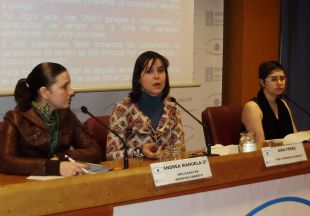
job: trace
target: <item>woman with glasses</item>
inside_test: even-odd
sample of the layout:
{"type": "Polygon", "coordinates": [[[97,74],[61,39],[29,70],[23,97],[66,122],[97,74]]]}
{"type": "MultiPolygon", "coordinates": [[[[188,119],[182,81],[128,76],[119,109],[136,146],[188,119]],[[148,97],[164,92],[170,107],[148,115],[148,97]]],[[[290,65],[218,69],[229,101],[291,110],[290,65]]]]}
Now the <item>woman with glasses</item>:
{"type": "Polygon", "coordinates": [[[274,139],[280,139],[287,135],[296,131],[296,130],[290,109],[287,103],[281,98],[286,86],[287,77],[283,68],[278,62],[274,61],[263,62],[259,67],[259,80],[261,88],[255,98],[245,104],[242,114],[242,121],[245,131],[254,132],[256,141],[260,141],[274,139]]]}

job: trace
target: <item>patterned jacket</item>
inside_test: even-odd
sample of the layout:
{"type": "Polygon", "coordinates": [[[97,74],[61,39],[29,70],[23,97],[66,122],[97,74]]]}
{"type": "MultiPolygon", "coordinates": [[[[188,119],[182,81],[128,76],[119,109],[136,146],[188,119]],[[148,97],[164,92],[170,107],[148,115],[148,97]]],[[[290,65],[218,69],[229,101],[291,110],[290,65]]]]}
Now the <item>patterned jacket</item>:
{"type": "MultiPolygon", "coordinates": [[[[157,147],[162,146],[164,149],[166,145],[171,144],[181,145],[184,149],[184,134],[182,126],[180,111],[173,101],[172,103],[168,96],[164,101],[164,109],[163,114],[160,119],[156,130],[152,129],[151,119],[140,110],[137,104],[132,103],[129,97],[125,97],[122,101],[117,103],[112,112],[110,119],[110,126],[125,142],[129,146],[128,151],[129,157],[143,157],[142,150],[143,145],[147,143],[156,143],[157,147]]],[[[124,146],[120,139],[110,132],[107,139],[107,160],[114,160],[123,158],[124,146]]]]}

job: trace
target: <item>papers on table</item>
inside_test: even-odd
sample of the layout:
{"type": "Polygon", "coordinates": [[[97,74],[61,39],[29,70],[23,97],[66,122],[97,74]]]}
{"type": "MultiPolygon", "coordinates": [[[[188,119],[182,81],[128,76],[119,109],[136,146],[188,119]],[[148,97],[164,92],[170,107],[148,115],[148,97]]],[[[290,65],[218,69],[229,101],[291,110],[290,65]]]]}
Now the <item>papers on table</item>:
{"type": "Polygon", "coordinates": [[[239,145],[228,145],[224,146],[220,144],[217,144],[213,146],[212,145],[211,150],[212,154],[219,154],[220,156],[233,154],[237,154],[239,153],[238,146],[239,145]]]}
{"type": "Polygon", "coordinates": [[[27,179],[30,180],[49,180],[63,178],[65,177],[61,176],[35,176],[31,175],[33,176],[28,176],[27,179]]]}
{"type": "Polygon", "coordinates": [[[310,132],[308,131],[301,131],[303,132],[299,132],[286,135],[283,140],[283,145],[298,143],[302,142],[306,140],[310,140],[310,132]]]}
{"type": "MultiPolygon", "coordinates": [[[[89,171],[86,173],[92,174],[100,172],[106,172],[111,170],[113,168],[109,167],[100,165],[101,164],[85,163],[89,165],[89,167],[85,170],[89,171]]],[[[29,180],[50,180],[54,179],[65,178],[62,176],[33,176],[33,175],[26,178],[29,180]]]]}
{"type": "Polygon", "coordinates": [[[286,135],[283,139],[278,139],[266,140],[267,143],[270,142],[274,144],[279,144],[275,146],[282,145],[286,145],[290,144],[301,143],[305,141],[309,141],[310,143],[310,131],[303,131],[299,132],[286,135]]]}
{"type": "Polygon", "coordinates": [[[89,165],[90,166],[86,169],[91,173],[104,172],[110,171],[113,168],[111,167],[103,166],[99,164],[87,163],[85,163],[89,165]]]}

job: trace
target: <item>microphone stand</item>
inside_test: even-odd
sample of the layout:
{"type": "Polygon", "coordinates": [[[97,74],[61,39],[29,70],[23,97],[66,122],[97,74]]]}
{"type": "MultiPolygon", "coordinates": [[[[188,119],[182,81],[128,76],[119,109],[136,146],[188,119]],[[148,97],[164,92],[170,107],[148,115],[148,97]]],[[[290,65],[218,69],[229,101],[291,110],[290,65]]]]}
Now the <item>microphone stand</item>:
{"type": "Polygon", "coordinates": [[[120,134],[118,134],[102,122],[95,116],[91,113],[88,111],[87,107],[83,106],[81,106],[81,111],[85,114],[87,114],[96,120],[98,123],[111,132],[120,139],[124,147],[124,169],[128,169],[129,168],[128,151],[128,146],[126,142],[118,135],[120,134]]]}
{"type": "MultiPolygon", "coordinates": [[[[170,97],[172,102],[176,103],[179,106],[188,114],[193,118],[202,126],[206,129],[207,132],[208,130],[208,129],[207,125],[202,122],[198,119],[191,113],[179,103],[177,101],[174,97],[170,97]]],[[[211,146],[212,146],[210,141],[210,137],[208,133],[207,140],[207,156],[209,157],[216,156],[220,156],[217,154],[212,154],[211,151],[211,146]]]]}
{"type": "Polygon", "coordinates": [[[283,99],[284,98],[293,104],[302,111],[309,116],[310,116],[310,113],[302,107],[299,105],[289,97],[287,95],[283,95],[283,99]]]}

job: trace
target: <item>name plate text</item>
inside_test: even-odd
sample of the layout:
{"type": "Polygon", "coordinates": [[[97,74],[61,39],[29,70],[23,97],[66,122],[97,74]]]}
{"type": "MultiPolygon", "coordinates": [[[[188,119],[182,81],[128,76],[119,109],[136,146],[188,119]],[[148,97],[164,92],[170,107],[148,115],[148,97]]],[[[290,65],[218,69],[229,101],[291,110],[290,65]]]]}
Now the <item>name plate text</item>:
{"type": "Polygon", "coordinates": [[[265,147],[261,149],[266,167],[274,166],[293,163],[307,160],[303,144],[301,143],[298,143],[294,144],[286,145],[274,147],[265,147]]]}
{"type": "Polygon", "coordinates": [[[156,163],[150,164],[153,177],[155,185],[158,186],[166,185],[176,183],[194,180],[198,179],[211,177],[212,175],[209,163],[208,158],[204,156],[205,157],[199,157],[187,159],[170,161],[156,163]]]}

